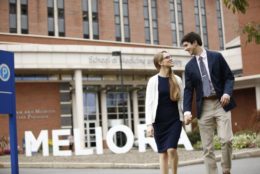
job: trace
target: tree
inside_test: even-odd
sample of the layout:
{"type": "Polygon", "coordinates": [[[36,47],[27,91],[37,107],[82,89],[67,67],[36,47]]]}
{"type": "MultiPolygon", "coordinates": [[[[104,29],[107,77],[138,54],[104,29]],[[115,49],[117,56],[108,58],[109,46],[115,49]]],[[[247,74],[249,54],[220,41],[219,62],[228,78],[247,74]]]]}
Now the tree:
{"type": "MultiPolygon", "coordinates": [[[[251,42],[254,40],[256,44],[260,44],[260,24],[257,23],[253,21],[250,22],[249,22],[243,27],[242,32],[242,33],[247,35],[247,42],[251,42]]],[[[248,1],[249,0],[223,0],[225,5],[228,9],[232,10],[233,13],[240,13],[238,12],[245,14],[248,7],[249,6],[248,1]]]]}

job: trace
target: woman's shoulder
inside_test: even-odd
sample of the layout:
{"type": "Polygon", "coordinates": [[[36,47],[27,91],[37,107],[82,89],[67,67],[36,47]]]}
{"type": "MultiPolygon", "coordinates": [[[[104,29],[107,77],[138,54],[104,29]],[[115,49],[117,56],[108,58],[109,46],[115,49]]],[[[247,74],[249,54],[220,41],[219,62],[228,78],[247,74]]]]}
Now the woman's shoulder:
{"type": "Polygon", "coordinates": [[[156,74],[152,76],[149,78],[149,81],[156,81],[154,80],[158,79],[158,74],[156,74]]]}
{"type": "Polygon", "coordinates": [[[174,76],[177,80],[180,84],[182,81],[180,77],[178,75],[174,74],[174,76]]]}

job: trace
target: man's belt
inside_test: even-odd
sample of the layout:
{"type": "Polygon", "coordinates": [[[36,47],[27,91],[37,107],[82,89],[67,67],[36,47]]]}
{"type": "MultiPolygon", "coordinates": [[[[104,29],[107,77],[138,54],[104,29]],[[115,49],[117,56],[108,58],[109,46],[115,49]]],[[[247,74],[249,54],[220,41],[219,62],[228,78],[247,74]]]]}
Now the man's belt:
{"type": "Polygon", "coordinates": [[[212,95],[210,96],[204,96],[203,99],[206,100],[204,99],[209,100],[214,100],[218,99],[216,95],[212,95]]]}

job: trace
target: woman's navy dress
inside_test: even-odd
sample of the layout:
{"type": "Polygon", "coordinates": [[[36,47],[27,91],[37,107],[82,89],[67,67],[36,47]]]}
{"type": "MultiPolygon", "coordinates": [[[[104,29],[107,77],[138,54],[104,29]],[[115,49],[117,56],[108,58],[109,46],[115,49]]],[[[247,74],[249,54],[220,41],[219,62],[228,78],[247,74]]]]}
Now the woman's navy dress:
{"type": "Polygon", "coordinates": [[[170,99],[169,84],[169,79],[168,77],[164,77],[158,76],[159,84],[158,83],[159,95],[159,99],[158,104],[155,121],[153,124],[154,130],[154,136],[157,146],[159,154],[160,153],[167,151],[167,149],[172,148],[177,148],[178,142],[182,128],[182,123],[179,118],[178,104],[170,99]]]}

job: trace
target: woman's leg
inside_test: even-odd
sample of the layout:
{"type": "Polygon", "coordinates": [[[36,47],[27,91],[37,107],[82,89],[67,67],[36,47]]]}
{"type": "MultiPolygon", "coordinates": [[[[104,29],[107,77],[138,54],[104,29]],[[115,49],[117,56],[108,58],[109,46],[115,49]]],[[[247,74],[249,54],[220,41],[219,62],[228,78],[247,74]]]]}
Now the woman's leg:
{"type": "Polygon", "coordinates": [[[178,161],[178,157],[177,150],[173,148],[171,148],[167,150],[169,161],[172,171],[172,174],[177,174],[178,161]]]}
{"type": "Polygon", "coordinates": [[[164,152],[159,154],[160,162],[160,166],[161,174],[168,174],[168,169],[169,171],[168,166],[168,156],[167,152],[164,152]]]}

